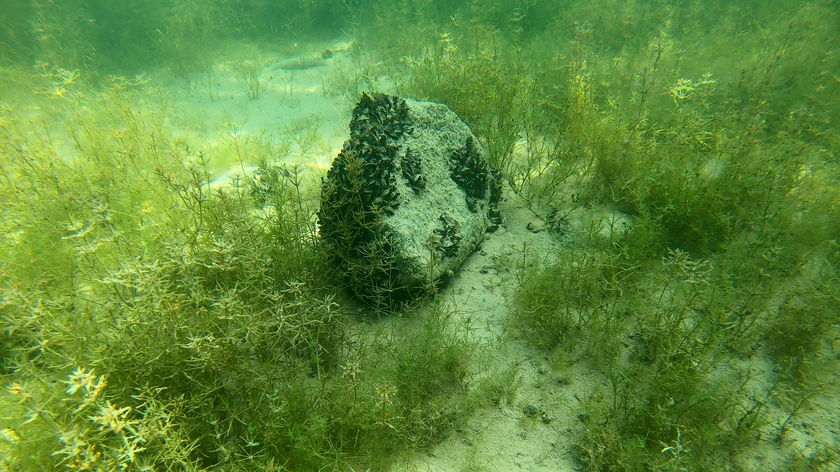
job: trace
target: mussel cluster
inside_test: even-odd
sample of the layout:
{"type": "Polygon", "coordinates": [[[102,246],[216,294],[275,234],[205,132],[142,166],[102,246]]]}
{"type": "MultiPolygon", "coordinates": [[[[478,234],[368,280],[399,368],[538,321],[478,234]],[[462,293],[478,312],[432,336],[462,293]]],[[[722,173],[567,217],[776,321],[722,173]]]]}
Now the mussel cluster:
{"type": "Polygon", "coordinates": [[[321,193],[321,207],[318,214],[319,231],[331,260],[344,276],[353,279],[364,274],[367,280],[348,280],[351,289],[358,292],[365,287],[392,286],[390,263],[392,250],[389,234],[382,226],[382,215],[392,215],[399,204],[399,194],[396,184],[396,164],[398,142],[402,136],[412,131],[407,105],[403,99],[379,93],[364,93],[354,111],[350,126],[350,135],[323,181],[321,193]],[[383,281],[370,280],[381,276],[383,281]],[[371,271],[371,264],[378,267],[371,271]]]}
{"type": "Polygon", "coordinates": [[[421,161],[418,155],[410,149],[408,149],[401,163],[401,168],[402,174],[414,192],[418,193],[425,188],[426,183],[425,178],[422,172],[422,166],[421,161]]]}
{"type": "Polygon", "coordinates": [[[336,225],[354,215],[365,215],[366,223],[372,223],[377,213],[392,214],[399,203],[399,193],[395,184],[397,142],[403,134],[411,130],[406,102],[400,98],[379,93],[368,94],[364,93],[354,111],[350,127],[351,133],[323,182],[319,220],[321,234],[328,238],[332,236],[336,225]]]}
{"type": "Polygon", "coordinates": [[[474,139],[470,136],[463,147],[452,152],[450,158],[450,175],[452,179],[466,194],[466,201],[470,210],[474,212],[478,210],[478,201],[487,198],[489,173],[488,166],[477,149],[474,139]]]}
{"type": "Polygon", "coordinates": [[[438,239],[437,249],[441,251],[446,257],[455,257],[458,251],[461,239],[459,235],[459,225],[457,221],[442,213],[439,218],[442,225],[433,231],[438,239]]]}

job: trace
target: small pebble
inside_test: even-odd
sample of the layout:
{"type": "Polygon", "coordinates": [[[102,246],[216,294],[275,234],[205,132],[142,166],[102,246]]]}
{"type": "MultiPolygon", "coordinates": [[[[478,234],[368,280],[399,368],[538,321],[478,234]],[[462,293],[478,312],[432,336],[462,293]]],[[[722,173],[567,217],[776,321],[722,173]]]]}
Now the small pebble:
{"type": "Polygon", "coordinates": [[[527,416],[531,418],[533,418],[537,416],[538,412],[537,408],[535,406],[531,405],[527,405],[527,406],[523,408],[523,413],[527,416]]]}

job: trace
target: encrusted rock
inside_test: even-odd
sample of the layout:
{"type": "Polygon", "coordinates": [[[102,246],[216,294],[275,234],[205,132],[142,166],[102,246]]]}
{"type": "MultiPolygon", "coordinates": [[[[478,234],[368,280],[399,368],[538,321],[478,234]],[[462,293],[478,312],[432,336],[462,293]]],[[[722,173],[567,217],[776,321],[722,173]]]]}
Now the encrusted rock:
{"type": "Polygon", "coordinates": [[[329,259],[346,288],[368,303],[391,307],[420,295],[453,273],[480,244],[487,230],[494,228],[498,218],[497,204],[501,194],[499,177],[487,162],[483,147],[467,126],[444,105],[410,100],[383,94],[363,94],[354,112],[350,127],[351,133],[323,182],[319,215],[319,232],[329,259]]]}

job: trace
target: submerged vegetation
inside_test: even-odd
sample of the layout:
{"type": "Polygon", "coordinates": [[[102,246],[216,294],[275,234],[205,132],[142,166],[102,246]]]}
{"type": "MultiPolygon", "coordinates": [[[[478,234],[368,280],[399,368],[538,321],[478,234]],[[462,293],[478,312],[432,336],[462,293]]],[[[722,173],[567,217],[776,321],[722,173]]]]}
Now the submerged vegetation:
{"type": "MultiPolygon", "coordinates": [[[[401,452],[435,445],[478,408],[514,402],[516,370],[489,370],[493,354],[474,337],[475,327],[444,294],[378,320],[357,316],[328,275],[314,222],[318,206],[317,181],[297,167],[278,163],[296,142],[302,154],[317,146],[321,124],[314,116],[273,135],[247,136],[228,121],[216,141],[177,132],[171,94],[135,73],[155,70],[210,79],[215,51],[246,42],[252,52],[273,41],[307,41],[340,30],[354,33],[359,70],[337,88],[354,99],[384,75],[400,95],[446,103],[472,127],[505,179],[507,196],[543,219],[555,237],[555,254],[518,253],[511,286],[507,344],[519,343],[554,360],[558,372],[571,362],[586,364],[602,384],[566,402],[573,411],[574,459],[588,470],[773,470],[755,457],[773,457],[776,470],[837,470],[837,433],[811,434],[819,412],[837,416],[840,313],[840,131],[834,117],[840,116],[840,16],[835,2],[668,3],[478,2],[344,2],[336,15],[333,2],[181,2],[28,2],[0,12],[0,126],[0,328],[0,470],[278,470],[387,469],[401,452]],[[239,166],[243,174],[224,186],[215,180],[224,162],[239,166]]],[[[252,101],[264,100],[266,83],[259,77],[265,57],[236,54],[240,94],[252,101]]]]}
{"type": "Polygon", "coordinates": [[[296,168],[273,167],[271,149],[231,137],[227,149],[264,162],[255,178],[236,181],[224,189],[210,185],[207,161],[213,158],[166,134],[164,102],[142,81],[115,78],[85,106],[68,104],[69,128],[55,131],[7,107],[3,115],[4,254],[2,315],[4,392],[2,398],[4,467],[10,471],[63,466],[111,471],[126,467],[201,470],[219,464],[246,469],[319,469],[328,464],[386,460],[383,452],[397,445],[428,445],[455,415],[469,410],[467,400],[450,394],[461,391],[471,347],[467,331],[449,324],[447,310],[442,304],[419,316],[424,322],[418,330],[378,328],[380,333],[353,333],[328,284],[319,281],[319,256],[309,223],[315,209],[296,168]],[[58,154],[62,146],[75,145],[72,157],[58,154]],[[440,370],[428,369],[420,360],[433,360],[440,370]]]}

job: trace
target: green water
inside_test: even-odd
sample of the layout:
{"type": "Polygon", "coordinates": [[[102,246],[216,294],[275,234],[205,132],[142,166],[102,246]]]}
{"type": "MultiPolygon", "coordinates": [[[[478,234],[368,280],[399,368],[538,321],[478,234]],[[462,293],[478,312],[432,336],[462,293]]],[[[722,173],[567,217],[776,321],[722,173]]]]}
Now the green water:
{"type": "Polygon", "coordinates": [[[840,401],[840,167],[840,5],[835,1],[782,2],[340,1],[4,1],[0,7],[0,377],[0,470],[623,470],[840,471],[837,424],[840,401]],[[503,224],[446,287],[429,286],[427,298],[393,312],[364,308],[341,283],[316,236],[321,179],[347,136],[351,109],[364,91],[444,103],[472,128],[504,181],[503,224]]]}

